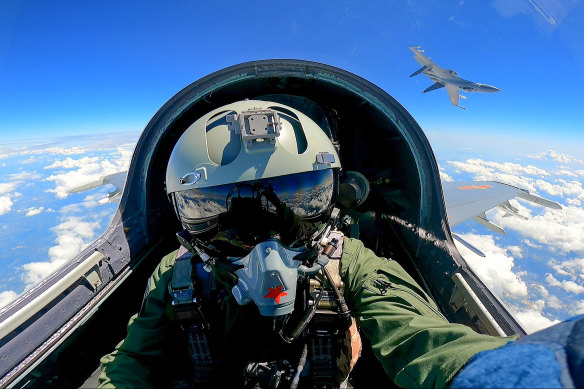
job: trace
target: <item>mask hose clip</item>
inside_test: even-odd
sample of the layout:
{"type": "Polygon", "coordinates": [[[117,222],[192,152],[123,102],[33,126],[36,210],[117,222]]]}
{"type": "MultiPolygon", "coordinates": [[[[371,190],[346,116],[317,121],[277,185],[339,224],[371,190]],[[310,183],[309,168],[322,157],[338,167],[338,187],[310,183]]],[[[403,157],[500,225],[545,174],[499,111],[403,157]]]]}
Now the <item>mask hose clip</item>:
{"type": "Polygon", "coordinates": [[[319,254],[317,258],[317,259],[313,265],[309,267],[306,265],[301,265],[298,267],[298,271],[299,275],[306,276],[313,275],[317,273],[327,265],[329,261],[329,259],[326,255],[320,254],[319,254]]]}

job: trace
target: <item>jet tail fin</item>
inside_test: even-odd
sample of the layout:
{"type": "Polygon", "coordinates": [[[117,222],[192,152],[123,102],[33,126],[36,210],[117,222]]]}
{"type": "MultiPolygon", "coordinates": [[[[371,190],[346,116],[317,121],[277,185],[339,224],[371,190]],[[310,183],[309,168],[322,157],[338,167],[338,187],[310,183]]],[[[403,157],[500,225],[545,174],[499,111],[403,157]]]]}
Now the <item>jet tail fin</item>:
{"type": "Polygon", "coordinates": [[[428,68],[425,66],[424,66],[422,67],[418,70],[410,75],[410,77],[413,77],[421,73],[428,68]]]}
{"type": "Polygon", "coordinates": [[[427,92],[431,91],[444,87],[444,85],[438,82],[437,82],[432,85],[424,90],[423,93],[427,93],[427,92]]]}

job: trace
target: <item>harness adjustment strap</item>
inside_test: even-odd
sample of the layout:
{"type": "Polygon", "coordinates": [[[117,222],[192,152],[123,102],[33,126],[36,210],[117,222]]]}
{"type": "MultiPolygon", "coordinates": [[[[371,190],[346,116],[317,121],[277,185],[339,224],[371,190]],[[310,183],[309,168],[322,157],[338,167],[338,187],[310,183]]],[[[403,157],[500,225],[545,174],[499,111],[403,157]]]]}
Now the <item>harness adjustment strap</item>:
{"type": "Polygon", "coordinates": [[[213,361],[207,332],[209,325],[203,314],[201,305],[196,297],[195,286],[193,279],[193,270],[191,261],[192,255],[183,245],[177,254],[177,258],[174,265],[172,280],[168,287],[171,298],[174,317],[181,328],[186,334],[188,341],[188,346],[193,364],[193,382],[201,384],[209,382],[213,371],[213,361]]]}

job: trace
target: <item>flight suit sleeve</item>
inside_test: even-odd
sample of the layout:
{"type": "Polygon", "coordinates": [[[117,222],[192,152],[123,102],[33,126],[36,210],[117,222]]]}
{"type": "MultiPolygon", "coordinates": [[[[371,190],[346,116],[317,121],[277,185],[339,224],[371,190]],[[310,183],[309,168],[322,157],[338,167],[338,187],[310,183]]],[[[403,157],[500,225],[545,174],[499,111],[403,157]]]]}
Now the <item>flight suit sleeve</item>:
{"type": "Polygon", "coordinates": [[[157,386],[156,373],[160,373],[163,360],[164,349],[173,333],[172,329],[174,324],[170,314],[167,310],[168,294],[167,286],[171,280],[173,267],[177,253],[176,251],[164,257],[149,279],[144,303],[140,313],[131,317],[126,338],[118,344],[113,352],[101,358],[101,373],[99,379],[99,388],[149,388],[157,386]]]}
{"type": "Polygon", "coordinates": [[[445,387],[454,376],[469,359],[478,352],[498,347],[508,343],[512,339],[478,334],[469,327],[459,324],[450,323],[446,320],[432,300],[396,261],[378,257],[358,240],[345,238],[341,263],[341,275],[345,285],[345,295],[361,330],[371,343],[373,353],[381,363],[388,377],[401,387],[445,387]]]}

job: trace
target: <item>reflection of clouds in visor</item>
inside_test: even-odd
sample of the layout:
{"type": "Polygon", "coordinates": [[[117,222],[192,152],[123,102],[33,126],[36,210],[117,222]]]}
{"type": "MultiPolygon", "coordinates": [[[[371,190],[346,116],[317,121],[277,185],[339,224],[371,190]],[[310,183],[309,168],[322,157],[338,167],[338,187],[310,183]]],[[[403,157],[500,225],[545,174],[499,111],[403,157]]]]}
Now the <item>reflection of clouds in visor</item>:
{"type": "MultiPolygon", "coordinates": [[[[231,190],[238,185],[248,185],[254,182],[262,182],[271,186],[280,200],[285,203],[300,217],[314,217],[325,211],[331,203],[333,192],[333,175],[332,170],[328,169],[266,179],[262,180],[197,189],[188,190],[175,193],[176,204],[181,218],[191,221],[213,217],[227,211],[226,206],[226,199],[231,190]]],[[[232,194],[237,197],[237,190],[232,194]]],[[[270,205],[269,210],[275,210],[270,205]]]]}
{"type": "Polygon", "coordinates": [[[316,216],[324,211],[329,205],[331,201],[333,193],[332,178],[330,184],[326,183],[313,188],[309,190],[304,189],[303,191],[292,194],[286,196],[282,196],[281,201],[285,202],[298,216],[305,217],[311,217],[316,216]]]}
{"type": "Polygon", "coordinates": [[[214,198],[210,198],[205,194],[193,191],[177,192],[175,195],[176,202],[181,218],[190,220],[197,219],[204,219],[218,215],[226,211],[225,202],[225,195],[222,199],[215,195],[214,198]]]}

